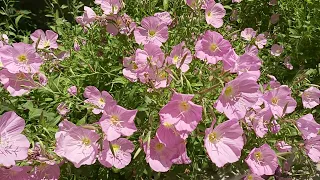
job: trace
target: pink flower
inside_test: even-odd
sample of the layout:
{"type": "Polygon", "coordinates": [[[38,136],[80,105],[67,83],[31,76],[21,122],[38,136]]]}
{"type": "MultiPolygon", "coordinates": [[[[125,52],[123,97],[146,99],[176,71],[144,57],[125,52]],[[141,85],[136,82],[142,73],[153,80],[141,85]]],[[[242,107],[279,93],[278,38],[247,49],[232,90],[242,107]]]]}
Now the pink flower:
{"type": "Polygon", "coordinates": [[[311,159],[313,162],[318,163],[320,160],[320,136],[318,135],[314,137],[306,140],[305,143],[305,149],[307,154],[311,159]]]}
{"type": "Polygon", "coordinates": [[[275,119],[274,118],[271,122],[271,128],[270,129],[271,133],[275,134],[279,132],[281,128],[281,126],[279,125],[275,119]]]}
{"type": "Polygon", "coordinates": [[[303,107],[305,108],[309,108],[311,109],[319,105],[320,103],[319,99],[320,97],[320,90],[314,87],[311,87],[309,88],[302,93],[302,99],[303,107]]]}
{"type": "Polygon", "coordinates": [[[1,60],[3,64],[3,67],[7,69],[9,72],[13,73],[17,73],[21,72],[26,73],[35,73],[39,71],[40,67],[43,62],[39,55],[36,52],[35,48],[31,45],[23,43],[12,43],[13,46],[9,46],[7,45],[1,48],[0,51],[1,60]]]}
{"type": "Polygon", "coordinates": [[[231,73],[235,73],[236,71],[234,70],[236,65],[236,61],[237,61],[239,57],[234,50],[235,49],[230,49],[223,57],[222,61],[223,63],[223,67],[225,71],[230,71],[231,73]]]}
{"type": "Polygon", "coordinates": [[[190,8],[195,9],[199,7],[201,6],[199,5],[202,5],[201,1],[197,0],[186,0],[186,3],[190,8]]]}
{"type": "Polygon", "coordinates": [[[226,14],[226,12],[222,4],[218,3],[216,3],[206,8],[205,12],[206,22],[216,28],[220,28],[223,24],[223,19],[222,19],[226,14]]]}
{"type": "Polygon", "coordinates": [[[129,164],[131,160],[131,154],[134,150],[134,146],[132,142],[124,138],[120,138],[110,142],[105,139],[103,142],[103,149],[100,154],[98,158],[99,162],[103,165],[109,168],[113,166],[118,169],[122,169],[123,168],[129,164]]]}
{"type": "Polygon", "coordinates": [[[119,11],[122,7],[122,1],[120,0],[102,0],[100,4],[101,4],[101,9],[105,12],[103,13],[107,15],[114,14],[118,14],[119,11]]]}
{"type": "Polygon", "coordinates": [[[191,161],[187,154],[186,144],[187,143],[183,141],[178,144],[177,144],[176,148],[177,150],[172,161],[175,164],[190,164],[191,162],[191,161]]]}
{"type": "Polygon", "coordinates": [[[195,95],[187,94],[182,94],[174,92],[174,93],[171,98],[170,102],[163,107],[160,111],[159,113],[160,117],[161,118],[163,114],[170,114],[173,118],[177,118],[180,119],[176,122],[172,122],[171,124],[174,124],[175,128],[179,131],[186,131],[190,133],[191,132],[196,128],[197,124],[201,121],[202,117],[202,106],[194,104],[191,100],[194,96],[195,95]]]}
{"type": "Polygon", "coordinates": [[[57,108],[58,112],[60,115],[64,116],[69,112],[71,111],[68,109],[68,107],[65,102],[63,102],[59,104],[57,108]]]}
{"type": "Polygon", "coordinates": [[[164,54],[159,46],[158,46],[154,44],[147,44],[144,46],[144,50],[138,49],[136,50],[135,57],[136,72],[140,73],[143,72],[147,72],[150,70],[153,72],[155,68],[156,69],[162,67],[164,63],[164,54]]]}
{"type": "Polygon", "coordinates": [[[28,180],[30,179],[30,175],[27,173],[33,168],[30,166],[12,166],[12,167],[8,169],[6,168],[0,168],[0,179],[5,180],[28,180]]]}
{"type": "Polygon", "coordinates": [[[260,59],[256,56],[255,55],[253,56],[249,54],[245,53],[246,54],[241,55],[237,60],[235,64],[235,67],[233,71],[238,73],[238,75],[243,74],[241,73],[249,72],[257,77],[257,79],[259,78],[260,74],[260,68],[262,63],[260,59]]]}
{"type": "Polygon", "coordinates": [[[273,6],[277,5],[277,0],[270,0],[269,3],[269,5],[273,6]]]}
{"type": "Polygon", "coordinates": [[[92,105],[96,107],[91,111],[95,114],[100,114],[102,111],[103,113],[103,108],[104,108],[106,104],[110,106],[112,105],[116,105],[116,101],[113,98],[107,91],[102,91],[100,94],[100,92],[96,87],[92,86],[89,86],[85,88],[84,94],[83,94],[85,98],[87,98],[84,102],[92,105]]]}
{"type": "Polygon", "coordinates": [[[272,117],[272,113],[270,109],[270,108],[267,107],[263,109],[256,109],[248,112],[245,118],[247,122],[248,122],[251,124],[254,131],[258,137],[263,138],[268,131],[268,129],[267,125],[270,121],[272,117]]]}
{"type": "Polygon", "coordinates": [[[216,164],[216,166],[221,167],[228,163],[232,163],[238,161],[241,155],[241,151],[244,145],[244,141],[242,136],[243,134],[243,130],[239,124],[238,120],[229,120],[222,123],[217,126],[213,129],[214,124],[216,120],[214,120],[210,128],[207,128],[205,132],[205,137],[204,141],[205,143],[205,147],[210,158],[212,162],[216,164]]]}
{"type": "Polygon", "coordinates": [[[157,69],[154,71],[150,71],[149,69],[149,79],[153,85],[155,89],[164,88],[169,86],[172,79],[171,74],[172,71],[170,69],[166,69],[165,67],[163,68],[157,69]]]}
{"type": "Polygon", "coordinates": [[[256,37],[255,42],[256,46],[257,45],[259,49],[261,49],[267,44],[267,40],[264,34],[260,34],[256,37]]]}
{"type": "Polygon", "coordinates": [[[258,56],[258,53],[259,51],[256,46],[252,45],[251,47],[251,45],[247,45],[245,49],[245,53],[246,53],[252,56],[258,56]]]}
{"type": "Polygon", "coordinates": [[[176,65],[176,69],[177,68],[181,69],[182,72],[184,72],[188,71],[189,67],[189,65],[187,64],[191,63],[192,59],[192,57],[191,53],[189,49],[185,47],[185,45],[184,41],[179,44],[173,47],[173,48],[171,52],[169,57],[167,57],[167,61],[169,65],[172,64],[176,65]]]}
{"type": "Polygon", "coordinates": [[[116,15],[111,15],[106,18],[108,21],[107,25],[106,23],[106,28],[109,33],[114,36],[118,34],[118,33],[127,35],[127,36],[131,34],[132,32],[136,27],[136,23],[126,14],[122,15],[124,16],[116,15]]]}
{"type": "Polygon", "coordinates": [[[76,17],[76,22],[80,24],[81,26],[86,27],[90,27],[90,24],[94,22],[96,17],[96,14],[90,7],[84,6],[84,14],[81,16],[76,17]]]}
{"type": "Polygon", "coordinates": [[[320,128],[320,124],[317,123],[314,119],[313,115],[311,114],[307,114],[298,119],[296,123],[298,128],[302,134],[302,137],[305,139],[309,139],[317,136],[319,132],[320,128]]]}
{"type": "Polygon", "coordinates": [[[270,107],[273,114],[275,118],[283,117],[286,114],[292,113],[295,110],[297,103],[291,96],[291,91],[289,87],[284,85],[283,85],[279,87],[271,90],[267,92],[263,95],[263,98],[268,106],[270,107]]]}
{"type": "Polygon", "coordinates": [[[12,165],[15,165],[15,161],[19,160],[23,160],[27,158],[28,154],[28,149],[30,145],[29,141],[28,140],[25,135],[21,134],[25,127],[25,121],[14,112],[10,111],[3,114],[0,119],[0,163],[4,166],[8,167],[12,165]]]}
{"type": "Polygon", "coordinates": [[[293,66],[290,62],[290,58],[291,60],[290,56],[287,56],[284,60],[284,64],[287,69],[292,70],[293,68],[293,66]]]}
{"type": "Polygon", "coordinates": [[[285,142],[283,141],[279,141],[276,143],[276,147],[279,152],[290,152],[292,148],[292,146],[291,146],[285,142]]]}
{"type": "Polygon", "coordinates": [[[145,142],[144,145],[144,151],[146,154],[146,160],[149,164],[152,169],[157,172],[166,172],[171,168],[172,164],[172,160],[174,157],[176,149],[172,148],[168,148],[165,144],[161,143],[157,137],[154,138],[150,140],[150,144],[148,146],[148,142],[145,142]]]}
{"type": "Polygon", "coordinates": [[[270,20],[272,24],[276,24],[279,20],[280,16],[279,14],[273,14],[270,19],[270,20]]]}
{"type": "Polygon", "coordinates": [[[280,56],[280,55],[283,51],[283,47],[277,44],[273,44],[275,45],[272,45],[271,50],[271,54],[275,56],[280,56]]]}
{"type": "Polygon", "coordinates": [[[246,28],[241,32],[241,36],[244,40],[251,41],[254,37],[255,39],[256,34],[256,30],[255,32],[252,28],[246,28]]]}
{"type": "Polygon", "coordinates": [[[167,41],[168,37],[168,28],[166,24],[162,22],[162,20],[160,18],[152,16],[148,17],[146,17],[142,19],[141,23],[141,27],[137,27],[134,31],[134,34],[135,40],[138,44],[142,44],[144,45],[149,43],[153,43],[158,46],[159,46],[163,45],[161,44],[167,41]]]}
{"type": "Polygon", "coordinates": [[[123,74],[126,78],[132,82],[137,82],[138,78],[138,75],[136,71],[138,68],[138,67],[135,62],[135,56],[131,56],[129,57],[125,57],[123,60],[123,64],[124,68],[123,70],[123,74]]]}
{"type": "Polygon", "coordinates": [[[245,160],[248,165],[250,169],[253,173],[261,176],[262,175],[273,175],[278,166],[278,159],[276,153],[272,150],[268,144],[265,144],[261,146],[261,147],[253,149],[245,160]]]}
{"type": "Polygon", "coordinates": [[[252,174],[248,174],[244,179],[245,180],[263,180],[265,179],[255,174],[251,173],[252,174]]]}
{"type": "Polygon", "coordinates": [[[159,18],[160,19],[162,23],[166,24],[168,27],[172,22],[172,20],[169,12],[158,12],[160,13],[155,13],[154,16],[159,18]]]}
{"type": "Polygon", "coordinates": [[[22,73],[14,74],[10,73],[7,69],[2,69],[0,72],[0,80],[4,87],[10,94],[12,96],[21,96],[29,92],[30,92],[30,90],[35,88],[39,86],[35,83],[30,74],[22,73]]]}
{"type": "Polygon", "coordinates": [[[233,3],[239,3],[243,0],[232,0],[233,3]]]}
{"type": "Polygon", "coordinates": [[[83,165],[90,165],[95,163],[98,152],[98,148],[99,146],[97,142],[101,137],[95,132],[81,127],[76,126],[72,123],[65,120],[59,124],[59,130],[56,134],[56,140],[57,142],[55,151],[57,155],[65,158],[74,164],[75,167],[78,168],[83,165]]]}
{"type": "Polygon", "coordinates": [[[223,55],[227,53],[231,49],[231,45],[229,41],[225,40],[222,35],[216,32],[207,30],[204,35],[200,36],[200,40],[197,41],[195,48],[196,52],[195,56],[200,59],[210,64],[216,64],[218,60],[222,60],[223,55]]]}
{"type": "Polygon", "coordinates": [[[130,136],[137,130],[134,121],[135,115],[136,117],[137,110],[128,110],[120,106],[116,105],[107,105],[104,107],[104,111],[99,123],[103,131],[106,135],[106,140],[111,141],[115,140],[121,136],[121,135],[126,136],[130,136]]]}
{"type": "Polygon", "coordinates": [[[257,102],[260,95],[259,90],[259,86],[256,81],[256,77],[251,74],[243,73],[233,80],[227,83],[223,89],[221,94],[218,99],[215,103],[214,106],[219,112],[224,113],[230,119],[235,119],[239,120],[245,116],[247,108],[251,107],[257,102]]]}
{"type": "Polygon", "coordinates": [[[60,169],[59,165],[55,164],[51,165],[44,163],[42,163],[38,166],[36,166],[31,174],[31,179],[38,180],[59,180],[60,174],[60,169]]]}
{"type": "Polygon", "coordinates": [[[264,87],[265,92],[267,90],[271,90],[277,88],[281,86],[280,82],[278,82],[276,78],[274,76],[270,75],[267,76],[271,79],[269,83],[268,84],[264,84],[263,89],[264,87]]]}
{"type": "Polygon", "coordinates": [[[81,49],[79,44],[77,40],[75,40],[74,43],[74,48],[72,48],[76,51],[80,51],[80,49],[81,49]]]}
{"type": "Polygon", "coordinates": [[[77,94],[77,87],[75,86],[71,86],[71,87],[67,89],[69,90],[67,90],[70,95],[72,96],[76,96],[77,94]]]}
{"type": "Polygon", "coordinates": [[[178,146],[176,145],[185,141],[183,140],[187,138],[187,134],[184,134],[184,132],[178,132],[174,125],[180,120],[179,118],[175,118],[173,117],[169,114],[160,114],[160,117],[161,123],[157,130],[156,135],[160,142],[164,144],[168,147],[172,148],[178,146]]]}
{"type": "Polygon", "coordinates": [[[44,31],[40,29],[37,30],[30,35],[32,36],[30,36],[34,43],[33,44],[36,48],[41,49],[49,48],[50,49],[57,49],[58,47],[58,46],[57,42],[56,42],[58,38],[58,34],[53,31],[49,30],[47,30],[44,34],[44,31]]]}

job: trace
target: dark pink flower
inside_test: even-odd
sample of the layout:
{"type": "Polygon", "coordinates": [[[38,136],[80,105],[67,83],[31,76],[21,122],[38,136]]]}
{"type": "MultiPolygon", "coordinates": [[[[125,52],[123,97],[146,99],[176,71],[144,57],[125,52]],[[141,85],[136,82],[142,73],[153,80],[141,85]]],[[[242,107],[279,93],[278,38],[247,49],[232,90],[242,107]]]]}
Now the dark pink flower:
{"type": "Polygon", "coordinates": [[[30,36],[34,43],[33,44],[36,48],[41,49],[47,48],[52,49],[57,49],[58,47],[58,46],[57,42],[56,42],[58,38],[58,34],[53,31],[49,30],[47,30],[44,34],[44,31],[40,29],[37,30],[30,35],[32,36],[30,36]]]}
{"type": "Polygon", "coordinates": [[[3,180],[28,180],[30,179],[30,175],[27,173],[33,168],[30,166],[12,166],[12,167],[8,169],[6,168],[0,168],[0,179],[3,180]]]}
{"type": "Polygon", "coordinates": [[[60,169],[59,165],[55,164],[51,165],[45,163],[41,163],[41,164],[35,167],[30,176],[31,178],[31,180],[59,180],[60,174],[60,169]]]}
{"type": "Polygon", "coordinates": [[[276,143],[276,147],[279,152],[290,152],[292,148],[292,146],[291,146],[284,141],[279,141],[276,143]]]}

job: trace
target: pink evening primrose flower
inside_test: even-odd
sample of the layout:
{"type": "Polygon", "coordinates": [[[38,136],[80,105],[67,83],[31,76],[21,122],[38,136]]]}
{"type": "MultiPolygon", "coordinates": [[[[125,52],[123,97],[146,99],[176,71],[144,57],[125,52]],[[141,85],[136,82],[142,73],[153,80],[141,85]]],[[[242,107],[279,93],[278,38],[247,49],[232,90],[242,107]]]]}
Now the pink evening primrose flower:
{"type": "Polygon", "coordinates": [[[30,175],[27,173],[33,168],[30,166],[12,166],[12,167],[8,169],[6,168],[0,168],[0,179],[5,180],[28,180],[30,179],[30,175]]]}
{"type": "Polygon", "coordinates": [[[90,24],[94,22],[96,18],[96,14],[90,7],[84,6],[84,14],[81,16],[76,17],[76,22],[80,24],[81,26],[86,27],[90,27],[90,24]]]}
{"type": "Polygon", "coordinates": [[[121,169],[128,165],[131,161],[131,154],[134,150],[134,146],[132,142],[124,138],[120,138],[110,142],[109,141],[105,139],[103,142],[103,149],[100,154],[98,158],[99,162],[103,165],[109,168],[113,166],[118,169],[121,169]]]}
{"type": "Polygon", "coordinates": [[[293,68],[293,66],[290,62],[291,59],[290,56],[286,56],[288,57],[285,57],[284,62],[283,62],[286,68],[290,70],[294,69],[293,68]]]}
{"type": "Polygon", "coordinates": [[[148,141],[144,143],[144,151],[146,154],[146,160],[149,164],[152,169],[157,172],[167,172],[171,167],[173,163],[172,160],[174,157],[176,149],[174,148],[168,148],[165,144],[161,143],[157,137],[154,138],[150,140],[150,144],[148,146],[148,141]]]}
{"type": "Polygon", "coordinates": [[[248,108],[252,107],[258,100],[260,96],[259,90],[259,86],[254,75],[247,73],[243,73],[233,80],[227,83],[223,89],[221,94],[218,99],[215,103],[214,106],[219,112],[223,113],[230,119],[236,119],[238,120],[245,117],[246,112],[248,108]]]}
{"type": "Polygon", "coordinates": [[[176,130],[175,126],[173,125],[176,123],[181,119],[177,118],[173,118],[170,114],[161,114],[160,117],[161,123],[156,132],[156,135],[160,142],[164,144],[168,147],[172,148],[178,146],[176,145],[185,141],[183,140],[187,138],[187,135],[176,130]]]}
{"type": "Polygon", "coordinates": [[[209,30],[204,33],[196,43],[196,44],[195,48],[196,52],[195,56],[200,59],[210,64],[215,64],[220,60],[222,60],[224,55],[229,52],[229,51],[232,47],[229,41],[225,40],[222,35],[217,32],[211,31],[209,30]]]}
{"type": "Polygon", "coordinates": [[[206,22],[216,28],[220,28],[223,24],[223,20],[222,18],[226,15],[226,11],[223,6],[222,4],[218,3],[214,3],[206,8],[205,12],[206,22]]]}
{"type": "Polygon", "coordinates": [[[320,126],[315,120],[312,114],[307,114],[298,119],[296,123],[298,128],[302,134],[302,137],[305,139],[309,139],[315,137],[319,134],[320,126]]]}
{"type": "MultiPolygon", "coordinates": [[[[173,118],[177,118],[180,119],[176,122],[172,122],[171,124],[174,124],[175,128],[179,131],[186,131],[190,133],[191,132],[196,128],[197,124],[201,121],[202,117],[202,106],[192,103],[191,99],[195,96],[191,94],[182,94],[175,92],[174,93],[171,98],[170,102],[169,102],[161,109],[159,113],[159,114],[161,118],[163,114],[170,114],[173,118]]],[[[172,119],[175,120],[177,119],[172,119]]]]}
{"type": "Polygon", "coordinates": [[[135,57],[134,55],[132,56],[123,58],[123,64],[124,68],[123,70],[123,74],[129,81],[133,82],[137,82],[138,78],[138,75],[136,71],[138,68],[135,62],[135,57]]]}
{"type": "Polygon", "coordinates": [[[100,92],[96,87],[92,86],[89,86],[85,88],[84,94],[83,94],[85,98],[88,98],[83,102],[93,105],[95,108],[91,111],[95,114],[100,114],[102,111],[103,113],[103,108],[104,108],[106,104],[110,106],[112,105],[116,105],[116,102],[110,94],[106,91],[104,91],[100,92]]]}
{"type": "Polygon", "coordinates": [[[232,0],[233,3],[239,3],[243,0],[232,0]]]}
{"type": "Polygon", "coordinates": [[[272,24],[276,24],[279,20],[280,16],[279,14],[273,14],[270,19],[270,21],[272,24]]]}
{"type": "Polygon", "coordinates": [[[137,110],[128,110],[120,106],[116,105],[109,105],[107,104],[104,109],[104,111],[99,123],[103,131],[106,135],[106,140],[111,141],[115,140],[121,136],[121,135],[126,136],[131,136],[137,129],[134,122],[135,115],[136,117],[137,110]]]}
{"type": "Polygon", "coordinates": [[[122,0],[102,0],[100,4],[101,6],[102,11],[103,9],[104,14],[109,15],[114,14],[118,14],[119,11],[122,7],[122,0]]]}
{"type": "Polygon", "coordinates": [[[320,103],[320,90],[318,88],[314,87],[311,87],[307,89],[302,93],[302,99],[303,107],[305,108],[309,108],[311,109],[319,105],[320,103]]]}
{"type": "Polygon", "coordinates": [[[187,48],[185,46],[185,42],[181,42],[181,43],[173,47],[172,51],[171,52],[169,57],[167,57],[167,61],[169,65],[172,64],[174,64],[176,67],[177,68],[181,69],[182,72],[184,72],[188,71],[189,67],[190,62],[191,64],[192,58],[191,51],[187,48]]]}
{"type": "Polygon", "coordinates": [[[247,45],[245,48],[245,53],[246,53],[252,56],[258,56],[258,53],[259,51],[256,46],[252,45],[247,45]]]}
{"type": "Polygon", "coordinates": [[[71,86],[71,87],[67,89],[68,93],[72,96],[76,96],[77,94],[77,87],[75,86],[71,86]]]}
{"type": "Polygon", "coordinates": [[[165,56],[163,52],[160,47],[154,44],[151,43],[149,44],[144,45],[144,50],[138,49],[136,50],[135,57],[135,62],[134,67],[137,73],[145,72],[148,72],[149,70],[154,71],[157,69],[162,67],[164,63],[165,57],[165,56]]]}
{"type": "Polygon", "coordinates": [[[136,23],[126,14],[122,15],[113,15],[107,16],[108,23],[106,24],[106,28],[109,33],[114,36],[116,36],[118,33],[127,35],[127,36],[131,34],[132,32],[136,27],[136,23]]]}
{"type": "Polygon", "coordinates": [[[7,45],[1,48],[0,51],[1,60],[3,64],[3,67],[7,69],[9,72],[13,73],[17,73],[21,72],[26,73],[35,73],[39,71],[41,65],[42,65],[43,61],[40,57],[36,52],[36,50],[32,45],[23,43],[19,42],[21,43],[13,43],[12,46],[7,45]]]}
{"type": "Polygon", "coordinates": [[[281,46],[277,44],[273,44],[271,48],[271,55],[276,56],[280,56],[283,51],[283,46],[281,46]]]}
{"type": "Polygon", "coordinates": [[[41,165],[36,166],[30,176],[31,176],[31,180],[59,180],[60,174],[60,168],[58,164],[54,164],[52,165],[44,163],[39,164],[41,165]]]}
{"type": "Polygon", "coordinates": [[[305,149],[307,154],[311,159],[313,162],[318,163],[319,163],[320,159],[320,136],[318,135],[314,137],[306,140],[305,143],[305,149]]]}
{"type": "Polygon", "coordinates": [[[262,175],[273,175],[275,172],[278,166],[278,159],[276,153],[272,150],[268,144],[265,144],[258,148],[254,148],[249,154],[245,161],[248,165],[251,171],[256,174],[261,176],[262,175]]]}
{"type": "Polygon", "coordinates": [[[270,107],[273,114],[276,119],[280,117],[282,117],[286,114],[292,113],[295,109],[297,105],[297,103],[291,96],[291,91],[289,87],[285,85],[283,85],[279,87],[271,90],[267,92],[263,95],[263,98],[268,106],[270,107]]]}
{"type": "Polygon", "coordinates": [[[292,146],[291,146],[284,141],[279,141],[276,143],[276,147],[279,152],[290,152],[292,148],[292,146]]]}
{"type": "Polygon", "coordinates": [[[164,68],[157,69],[152,71],[149,70],[149,79],[153,85],[155,89],[164,88],[169,86],[171,82],[172,78],[171,76],[172,72],[171,70],[164,67],[164,68]]]}
{"type": "Polygon", "coordinates": [[[260,76],[260,68],[262,63],[260,59],[257,56],[253,55],[253,56],[247,53],[246,53],[242,55],[235,61],[234,68],[231,72],[235,72],[239,75],[246,72],[250,73],[256,76],[256,78],[257,80],[260,76]]]}
{"type": "Polygon", "coordinates": [[[71,111],[69,109],[65,102],[63,102],[59,104],[57,108],[58,113],[62,116],[68,115],[66,114],[71,111]]]}
{"type": "Polygon", "coordinates": [[[214,120],[210,128],[207,128],[205,132],[205,137],[204,141],[206,150],[212,162],[216,164],[216,166],[221,167],[228,163],[233,163],[239,160],[244,144],[244,140],[242,136],[243,134],[243,130],[237,120],[229,120],[222,123],[217,126],[213,129],[214,124],[216,120],[214,120]]]}
{"type": "Polygon", "coordinates": [[[0,72],[0,80],[4,87],[10,94],[12,96],[21,96],[30,92],[30,90],[35,88],[38,87],[38,86],[32,78],[30,74],[22,73],[14,74],[10,73],[7,69],[2,69],[0,72]]]}
{"type": "Polygon", "coordinates": [[[176,149],[177,149],[176,153],[173,158],[172,162],[175,164],[189,164],[191,163],[191,159],[188,157],[187,152],[186,146],[186,142],[183,141],[178,144],[177,143],[176,149]]]}
{"type": "Polygon", "coordinates": [[[28,149],[30,145],[30,144],[28,140],[25,135],[21,134],[25,127],[25,121],[14,112],[10,111],[3,114],[0,118],[0,164],[7,167],[14,165],[15,165],[15,161],[19,160],[23,160],[27,158],[28,154],[28,149]]]}
{"type": "Polygon", "coordinates": [[[246,28],[241,32],[241,36],[244,40],[249,41],[251,41],[254,37],[255,39],[256,34],[256,30],[255,32],[252,28],[246,28]]]}
{"type": "Polygon", "coordinates": [[[168,28],[166,24],[159,18],[158,17],[150,16],[151,17],[146,17],[142,19],[141,23],[141,27],[137,27],[134,31],[134,34],[135,40],[138,44],[142,44],[144,45],[149,43],[153,43],[158,46],[159,46],[163,45],[161,44],[167,41],[168,37],[168,28]]]}
{"type": "Polygon", "coordinates": [[[277,1],[279,0],[270,0],[269,3],[269,5],[273,6],[277,5],[277,1]]]}
{"type": "Polygon", "coordinates": [[[236,53],[234,49],[233,48],[231,49],[224,55],[222,60],[224,71],[230,71],[232,73],[236,73],[235,69],[234,71],[236,65],[236,61],[240,58],[239,57],[236,53]]]}
{"type": "Polygon", "coordinates": [[[249,174],[243,179],[246,180],[264,180],[264,178],[262,178],[262,177],[252,173],[250,174],[249,174]]]}
{"type": "Polygon", "coordinates": [[[256,44],[258,48],[261,49],[267,44],[267,40],[264,34],[260,34],[256,37],[255,42],[255,46],[256,44]]]}
{"type": "Polygon", "coordinates": [[[200,0],[185,0],[187,5],[191,8],[194,9],[196,9],[202,5],[202,1],[200,0]]]}
{"type": "Polygon", "coordinates": [[[258,137],[263,138],[268,131],[268,129],[267,125],[270,121],[273,115],[269,107],[265,107],[267,108],[252,110],[248,112],[245,118],[246,122],[253,126],[252,127],[255,133],[258,137]]]}
{"type": "Polygon", "coordinates": [[[96,163],[96,157],[98,153],[99,144],[97,142],[100,137],[96,132],[77,126],[70,122],[63,120],[59,125],[59,130],[56,134],[56,147],[55,151],[58,156],[63,157],[73,163],[76,168],[78,168],[83,165],[90,165],[96,163]]]}
{"type": "Polygon", "coordinates": [[[158,12],[160,13],[155,13],[154,16],[159,18],[162,22],[163,23],[167,25],[168,27],[172,22],[172,20],[169,12],[158,12]]]}
{"type": "Polygon", "coordinates": [[[43,49],[47,48],[52,49],[57,49],[58,47],[58,46],[57,42],[56,42],[58,38],[58,34],[53,31],[49,30],[47,30],[44,34],[44,31],[40,29],[37,30],[30,35],[32,36],[30,36],[33,41],[33,45],[35,48],[37,44],[38,45],[37,48],[39,49],[43,49]],[[39,44],[38,42],[39,40],[39,44]]]}

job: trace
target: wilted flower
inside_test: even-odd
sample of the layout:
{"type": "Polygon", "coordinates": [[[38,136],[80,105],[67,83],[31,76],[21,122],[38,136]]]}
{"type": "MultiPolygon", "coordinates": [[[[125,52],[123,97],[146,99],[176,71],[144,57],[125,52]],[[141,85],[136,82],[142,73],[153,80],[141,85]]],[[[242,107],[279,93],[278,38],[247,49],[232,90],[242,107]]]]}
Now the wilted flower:
{"type": "Polygon", "coordinates": [[[271,48],[271,54],[275,56],[280,56],[283,51],[283,47],[277,44],[274,44],[271,48]]]}
{"type": "Polygon", "coordinates": [[[189,67],[189,65],[187,64],[191,63],[192,59],[192,57],[191,53],[189,49],[185,47],[185,43],[183,42],[181,42],[181,43],[173,47],[171,53],[170,52],[170,56],[167,57],[167,60],[168,64],[173,64],[177,66],[175,67],[181,69],[182,72],[184,72],[188,71],[189,67]]]}
{"type": "Polygon", "coordinates": [[[256,174],[261,176],[262,175],[273,175],[278,166],[278,159],[276,153],[272,150],[268,144],[265,144],[258,148],[254,148],[249,154],[245,161],[248,165],[251,171],[256,174]]]}
{"type": "MultiPolygon", "coordinates": [[[[30,144],[28,140],[25,135],[21,134],[25,127],[25,121],[14,112],[10,111],[3,114],[0,118],[0,164],[7,167],[14,165],[15,165],[15,161],[19,160],[23,160],[27,158],[28,154],[28,149],[30,145],[30,144]]],[[[0,172],[0,176],[1,178],[1,174],[0,172]]]]}
{"type": "Polygon", "coordinates": [[[275,134],[279,132],[281,128],[281,127],[275,119],[271,121],[271,129],[270,127],[271,133],[275,134]]]}
{"type": "Polygon", "coordinates": [[[77,87],[75,86],[71,86],[71,87],[67,89],[69,90],[67,90],[70,95],[72,96],[76,96],[77,94],[77,87]]]}
{"type": "Polygon", "coordinates": [[[277,0],[270,0],[269,3],[269,5],[273,6],[277,5],[277,0]]]}
{"type": "Polygon", "coordinates": [[[51,165],[45,163],[41,163],[40,165],[35,167],[30,176],[32,178],[30,179],[41,180],[59,180],[60,174],[60,169],[59,165],[55,164],[51,165]]]}
{"type": "Polygon", "coordinates": [[[64,116],[69,112],[71,111],[68,109],[68,107],[65,102],[63,102],[59,104],[57,108],[58,113],[63,116],[64,116]]]}
{"type": "Polygon", "coordinates": [[[314,119],[313,115],[311,114],[307,114],[298,119],[296,123],[298,128],[302,134],[302,137],[305,139],[309,139],[315,137],[319,134],[320,126],[314,119]]]}
{"type": "Polygon", "coordinates": [[[30,175],[27,173],[33,168],[30,166],[12,166],[12,167],[8,169],[6,168],[0,168],[0,179],[5,180],[28,180],[30,179],[30,175]]]}
{"type": "Polygon", "coordinates": [[[205,12],[206,22],[216,28],[220,28],[223,24],[223,19],[221,19],[225,16],[226,12],[222,4],[218,3],[214,3],[206,8],[205,12]]]}
{"type": "Polygon", "coordinates": [[[207,128],[205,132],[205,137],[204,141],[206,150],[212,162],[216,164],[218,167],[222,167],[228,163],[232,163],[238,161],[241,155],[241,151],[244,145],[244,141],[242,135],[243,135],[243,131],[238,121],[236,120],[229,120],[222,123],[217,126],[213,129],[214,124],[216,120],[214,120],[210,128],[207,128]]]}
{"type": "Polygon", "coordinates": [[[154,16],[159,18],[160,19],[162,23],[166,24],[168,27],[172,22],[172,20],[169,12],[158,12],[160,13],[155,13],[154,16]]]}
{"type": "Polygon", "coordinates": [[[272,24],[276,24],[279,20],[280,16],[279,14],[273,14],[270,19],[270,20],[272,24]]]}
{"type": "Polygon", "coordinates": [[[168,28],[166,24],[159,18],[158,17],[150,16],[151,17],[146,17],[142,19],[141,23],[141,27],[137,27],[134,31],[135,40],[138,44],[142,44],[144,45],[149,43],[153,43],[158,46],[159,46],[163,45],[161,44],[167,41],[168,37],[168,28]]]}
{"type": "Polygon", "coordinates": [[[246,28],[241,32],[241,36],[244,40],[251,41],[251,39],[255,38],[256,34],[256,30],[255,32],[252,28],[246,28]]]}
{"type": "Polygon", "coordinates": [[[320,103],[320,90],[318,88],[314,87],[311,87],[307,89],[302,93],[302,101],[304,108],[310,108],[310,109],[315,107],[319,105],[320,103]]]}
{"type": "Polygon", "coordinates": [[[34,43],[33,44],[36,48],[41,49],[47,48],[52,49],[57,49],[58,47],[58,46],[57,42],[56,42],[58,38],[58,34],[53,31],[49,30],[47,30],[44,34],[44,31],[40,29],[37,30],[30,35],[32,36],[30,36],[34,43]]]}
{"type": "Polygon", "coordinates": [[[80,45],[76,39],[74,42],[74,50],[76,51],[80,51],[80,45]]]}
{"type": "Polygon", "coordinates": [[[80,16],[76,17],[76,22],[78,23],[85,28],[88,27],[90,27],[90,24],[95,21],[96,15],[96,14],[90,7],[84,6],[84,12],[83,16],[80,16]]]}
{"type": "Polygon", "coordinates": [[[105,139],[103,142],[103,149],[100,154],[98,158],[99,162],[103,165],[109,168],[113,166],[118,169],[122,169],[123,168],[129,164],[131,160],[131,154],[134,150],[134,146],[132,142],[124,138],[120,138],[110,142],[109,141],[105,139]]]}
{"type": "Polygon", "coordinates": [[[292,148],[292,146],[291,146],[284,141],[279,141],[276,143],[276,147],[279,152],[290,152],[292,148]]]}

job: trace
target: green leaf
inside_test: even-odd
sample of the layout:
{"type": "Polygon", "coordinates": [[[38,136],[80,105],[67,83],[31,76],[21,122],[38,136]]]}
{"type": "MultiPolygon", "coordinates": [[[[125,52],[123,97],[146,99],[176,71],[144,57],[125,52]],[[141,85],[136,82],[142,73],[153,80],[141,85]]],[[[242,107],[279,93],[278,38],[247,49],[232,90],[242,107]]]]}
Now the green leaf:
{"type": "Polygon", "coordinates": [[[29,111],[29,117],[30,119],[38,117],[41,115],[43,110],[41,109],[33,109],[29,111]]]}
{"type": "Polygon", "coordinates": [[[15,24],[18,28],[18,24],[20,20],[24,15],[25,14],[23,14],[19,15],[19,16],[15,18],[15,24]]]}

